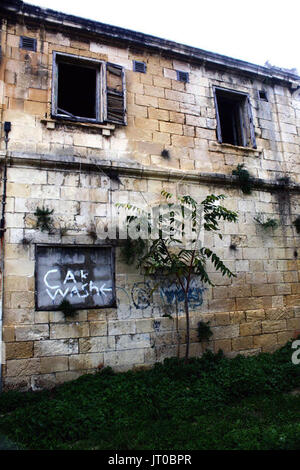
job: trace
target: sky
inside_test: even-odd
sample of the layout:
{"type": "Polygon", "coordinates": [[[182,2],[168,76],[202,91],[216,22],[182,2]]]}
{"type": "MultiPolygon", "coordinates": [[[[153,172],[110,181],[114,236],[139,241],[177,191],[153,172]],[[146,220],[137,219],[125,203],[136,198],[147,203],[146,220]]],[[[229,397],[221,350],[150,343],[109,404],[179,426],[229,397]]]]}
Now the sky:
{"type": "Polygon", "coordinates": [[[148,34],[250,62],[259,65],[264,65],[266,61],[275,66],[291,69],[295,67],[300,75],[300,41],[299,34],[300,0],[294,0],[152,0],[148,1],[141,0],[24,0],[30,4],[59,11],[148,34]]]}

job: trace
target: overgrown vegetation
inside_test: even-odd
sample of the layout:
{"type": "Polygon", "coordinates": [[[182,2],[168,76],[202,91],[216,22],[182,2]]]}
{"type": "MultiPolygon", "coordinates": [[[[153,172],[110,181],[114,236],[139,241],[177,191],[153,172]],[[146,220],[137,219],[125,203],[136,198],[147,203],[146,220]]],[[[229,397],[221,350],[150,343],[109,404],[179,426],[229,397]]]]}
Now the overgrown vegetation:
{"type": "Polygon", "coordinates": [[[53,229],[53,218],[51,217],[52,213],[53,215],[54,209],[51,210],[43,206],[42,208],[38,207],[37,207],[35,213],[34,211],[34,216],[38,217],[37,218],[37,222],[36,227],[40,229],[42,232],[46,231],[50,233],[52,233],[53,229]]]}
{"type": "Polygon", "coordinates": [[[252,193],[253,185],[252,177],[251,176],[247,169],[246,169],[244,164],[238,164],[236,169],[232,171],[232,175],[237,176],[240,189],[241,189],[244,194],[250,194],[252,193]]]}
{"type": "Polygon", "coordinates": [[[286,393],[300,386],[300,365],[294,365],[291,360],[291,343],[272,354],[265,353],[250,357],[239,356],[229,360],[220,351],[217,355],[207,351],[200,359],[191,359],[186,366],[182,360],[169,359],[150,370],[131,371],[117,374],[107,367],[95,374],[86,375],[73,382],[66,383],[50,391],[19,393],[11,392],[0,394],[0,434],[22,449],[64,449],[157,450],[248,449],[255,450],[300,449],[300,395],[294,396],[286,393]]]}
{"type": "Polygon", "coordinates": [[[143,239],[139,238],[135,240],[130,239],[132,238],[127,238],[124,242],[124,243],[121,247],[121,255],[124,262],[129,265],[131,265],[136,261],[134,260],[138,259],[138,261],[143,254],[146,247],[146,243],[143,239]]]}
{"type": "Polygon", "coordinates": [[[140,256],[138,266],[142,268],[145,274],[154,278],[163,277],[174,280],[183,293],[186,322],[186,345],[185,362],[189,357],[190,333],[189,306],[189,296],[192,279],[198,277],[201,282],[213,285],[206,269],[206,264],[208,260],[213,264],[214,268],[224,276],[230,277],[235,276],[225,265],[218,255],[209,248],[201,245],[200,239],[204,231],[217,233],[221,239],[219,221],[236,222],[238,217],[236,213],[220,205],[220,201],[226,199],[224,195],[209,195],[200,203],[188,195],[177,197],[175,203],[171,202],[173,195],[165,191],[161,191],[165,211],[162,210],[162,205],[157,207],[155,224],[151,224],[150,220],[153,215],[146,212],[141,209],[130,204],[118,204],[118,206],[134,213],[127,216],[127,228],[128,240],[133,239],[136,244],[138,239],[146,238],[150,241],[143,256],[140,256]]]}
{"type": "Polygon", "coordinates": [[[207,322],[199,321],[197,325],[197,334],[199,342],[206,341],[208,341],[213,334],[213,333],[210,327],[210,323],[209,321],[207,322]]]}
{"type": "Polygon", "coordinates": [[[269,218],[268,218],[264,223],[262,214],[260,214],[256,217],[254,217],[254,220],[262,226],[266,230],[270,228],[276,229],[279,225],[279,221],[275,219],[269,218]]]}
{"type": "Polygon", "coordinates": [[[77,314],[77,310],[76,309],[68,300],[64,299],[59,306],[59,310],[66,316],[64,317],[72,317],[76,315],[77,314]]]}

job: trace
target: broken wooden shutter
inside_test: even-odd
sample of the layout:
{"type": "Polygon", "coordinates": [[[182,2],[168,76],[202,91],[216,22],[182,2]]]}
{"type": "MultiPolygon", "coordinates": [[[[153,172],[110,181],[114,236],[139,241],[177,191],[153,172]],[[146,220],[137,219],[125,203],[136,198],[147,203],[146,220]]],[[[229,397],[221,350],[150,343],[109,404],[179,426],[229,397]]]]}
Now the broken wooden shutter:
{"type": "Polygon", "coordinates": [[[220,120],[218,106],[217,98],[216,93],[216,89],[214,88],[213,90],[215,107],[216,111],[216,116],[217,126],[216,131],[217,135],[217,139],[219,143],[222,143],[222,137],[220,120]]]}
{"type": "Polygon", "coordinates": [[[247,96],[247,105],[249,121],[250,135],[251,145],[252,143],[253,148],[257,148],[256,142],[254,125],[252,112],[250,100],[249,96],[247,96]]]}
{"type": "Polygon", "coordinates": [[[127,124],[126,119],[126,98],[125,75],[123,67],[115,64],[107,63],[106,66],[106,109],[104,113],[104,119],[105,121],[117,124],[127,124]]]}

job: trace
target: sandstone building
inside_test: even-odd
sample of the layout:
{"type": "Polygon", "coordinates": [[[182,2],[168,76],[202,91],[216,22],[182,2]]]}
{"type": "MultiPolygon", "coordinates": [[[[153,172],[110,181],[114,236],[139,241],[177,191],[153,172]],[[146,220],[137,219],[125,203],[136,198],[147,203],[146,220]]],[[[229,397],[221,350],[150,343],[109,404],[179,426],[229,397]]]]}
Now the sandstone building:
{"type": "Polygon", "coordinates": [[[200,201],[209,193],[226,195],[225,206],[239,213],[238,224],[222,224],[223,240],[207,235],[206,240],[237,276],[231,280],[210,269],[214,287],[208,288],[195,280],[190,298],[192,355],[202,354],[196,331],[198,320],[209,320],[214,335],[207,346],[217,352],[220,348],[228,355],[273,351],[300,331],[299,234],[293,222],[299,217],[300,169],[299,153],[300,135],[300,77],[291,71],[259,66],[139,33],[32,6],[17,0],[3,0],[0,6],[1,28],[0,99],[1,143],[0,151],[2,212],[1,219],[1,339],[4,343],[1,380],[4,389],[37,389],[54,385],[106,366],[121,370],[151,364],[182,352],[184,348],[185,330],[182,298],[170,280],[164,280],[154,293],[152,280],[142,277],[134,265],[127,266],[120,255],[120,248],[99,239],[95,227],[110,218],[116,202],[128,202],[137,205],[156,201],[163,189],[179,195],[189,194],[200,201]],[[252,195],[244,195],[231,172],[243,163],[254,178],[252,195]],[[50,232],[37,227],[36,210],[44,208],[52,212],[53,226],[50,232]],[[77,315],[68,318],[57,308],[64,298],[76,305],[77,315]],[[278,227],[265,229],[257,220],[277,220],[278,227]]]}

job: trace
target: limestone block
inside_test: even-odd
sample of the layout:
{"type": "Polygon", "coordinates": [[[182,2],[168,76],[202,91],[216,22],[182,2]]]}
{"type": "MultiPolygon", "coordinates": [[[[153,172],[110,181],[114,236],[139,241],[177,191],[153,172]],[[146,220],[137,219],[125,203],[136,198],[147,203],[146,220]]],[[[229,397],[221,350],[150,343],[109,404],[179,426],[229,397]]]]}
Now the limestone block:
{"type": "Polygon", "coordinates": [[[158,108],[161,109],[166,110],[179,112],[180,110],[179,102],[178,101],[174,101],[170,99],[166,99],[160,98],[158,100],[158,108]]]}
{"type": "Polygon", "coordinates": [[[96,322],[91,322],[89,323],[90,329],[90,335],[93,336],[106,336],[107,334],[107,322],[105,321],[94,321],[96,322]]]}
{"type": "Polygon", "coordinates": [[[225,354],[231,351],[232,349],[231,343],[231,339],[224,339],[222,340],[218,340],[214,341],[214,352],[216,353],[221,349],[225,354]]]}
{"type": "Polygon", "coordinates": [[[6,342],[11,342],[15,341],[15,330],[14,326],[4,326],[3,329],[3,341],[6,342]]]}
{"type": "MultiPolygon", "coordinates": [[[[6,271],[12,276],[24,277],[31,276],[34,274],[34,262],[30,260],[27,260],[23,259],[21,264],[19,260],[13,259],[10,259],[6,260],[6,271]]],[[[30,303],[31,301],[29,300],[30,296],[29,294],[29,298],[25,301],[30,303]]],[[[23,305],[23,301],[21,299],[22,303],[23,305]]]]}
{"type": "Polygon", "coordinates": [[[107,351],[113,349],[115,349],[115,341],[114,336],[110,337],[104,336],[98,336],[100,337],[80,338],[79,341],[79,350],[81,354],[84,353],[95,353],[107,351]]]}
{"type": "Polygon", "coordinates": [[[93,354],[81,354],[73,355],[69,357],[69,369],[72,370],[86,370],[100,367],[103,365],[104,357],[103,353],[95,353],[93,354]]]}
{"type": "Polygon", "coordinates": [[[140,348],[146,348],[150,346],[150,334],[146,333],[142,334],[122,335],[115,337],[116,345],[116,350],[122,350],[140,348]]]}
{"type": "MultiPolygon", "coordinates": [[[[149,96],[136,94],[135,97],[135,101],[136,105],[144,106],[148,106],[156,108],[158,108],[158,98],[153,96],[149,96]]],[[[162,99],[161,97],[160,99],[162,99]]]]}
{"type": "Polygon", "coordinates": [[[144,363],[144,349],[135,349],[131,350],[117,351],[104,352],[104,365],[112,367],[120,365],[125,365],[140,364],[144,363]]]}
{"type": "Polygon", "coordinates": [[[50,374],[35,375],[31,376],[30,379],[30,389],[33,391],[39,391],[43,389],[50,389],[57,385],[56,378],[54,373],[48,373],[50,374]]]}
{"type": "Polygon", "coordinates": [[[263,334],[258,336],[254,336],[254,346],[263,348],[263,350],[268,350],[266,349],[271,348],[277,345],[277,335],[273,333],[269,333],[271,334],[263,334]]]}
{"type": "Polygon", "coordinates": [[[87,372],[84,370],[76,371],[72,371],[68,370],[70,371],[64,371],[56,372],[55,375],[56,385],[62,384],[66,382],[71,381],[78,379],[81,375],[85,374],[87,372]]]}
{"type": "Polygon", "coordinates": [[[287,319],[287,329],[292,330],[300,330],[300,318],[298,317],[294,318],[287,319]]]}
{"type": "Polygon", "coordinates": [[[115,335],[130,334],[134,334],[136,331],[136,326],[135,321],[129,321],[131,320],[127,321],[118,321],[108,322],[108,335],[115,335]]]}
{"type": "Polygon", "coordinates": [[[245,310],[249,311],[260,310],[263,308],[263,302],[262,298],[249,297],[247,298],[237,298],[236,301],[236,305],[238,310],[245,310]]]}
{"type": "Polygon", "coordinates": [[[247,336],[260,334],[262,329],[261,322],[259,321],[250,321],[252,322],[242,323],[240,325],[240,335],[243,336],[247,336]]]}
{"type": "Polygon", "coordinates": [[[230,320],[230,316],[229,312],[219,312],[215,314],[215,318],[216,326],[227,325],[228,325],[232,322],[230,320]]]}
{"type": "Polygon", "coordinates": [[[160,122],[160,131],[163,132],[173,134],[183,135],[183,128],[181,124],[170,122],[162,122],[164,121],[160,122]]]}
{"type": "Polygon", "coordinates": [[[49,322],[49,312],[45,311],[46,312],[39,311],[41,312],[34,312],[34,323],[37,324],[44,324],[49,322]]]}
{"type": "Polygon", "coordinates": [[[213,332],[213,339],[216,340],[221,339],[234,338],[239,336],[239,325],[237,324],[235,325],[221,326],[213,327],[211,328],[213,332]]]}
{"type": "Polygon", "coordinates": [[[183,103],[195,104],[195,98],[193,94],[190,94],[178,91],[170,90],[166,89],[165,91],[165,95],[166,99],[174,101],[184,102],[183,103]]]}
{"type": "Polygon", "coordinates": [[[8,182],[7,185],[7,195],[9,196],[20,197],[25,198],[30,196],[30,185],[28,184],[20,183],[8,182]]]}
{"type": "Polygon", "coordinates": [[[47,325],[39,325],[25,326],[21,325],[23,326],[17,326],[15,327],[15,331],[16,341],[27,341],[32,340],[36,341],[38,340],[49,339],[49,326],[47,325]]]}
{"type": "Polygon", "coordinates": [[[153,108],[149,107],[148,110],[149,118],[154,120],[165,121],[169,121],[170,117],[169,111],[161,109],[153,108]]]}
{"type": "Polygon", "coordinates": [[[267,284],[260,285],[258,284],[256,285],[252,285],[252,292],[253,296],[267,296],[271,295],[271,296],[275,294],[275,290],[273,285],[267,284]]]}
{"type": "Polygon", "coordinates": [[[68,357],[64,356],[60,356],[56,357],[42,357],[40,360],[40,366],[41,374],[49,374],[55,372],[68,370],[69,366],[68,361],[68,357]]]}
{"type": "Polygon", "coordinates": [[[63,324],[59,323],[55,323],[50,326],[50,338],[53,339],[72,338],[85,337],[89,336],[89,326],[87,322],[81,323],[77,322],[75,323],[63,324]]]}
{"type": "Polygon", "coordinates": [[[40,359],[36,358],[32,358],[30,359],[26,359],[8,360],[6,366],[6,374],[8,377],[23,376],[29,376],[31,375],[40,373],[40,359]]]}
{"type": "MultiPolygon", "coordinates": [[[[235,303],[233,299],[216,299],[214,300],[209,300],[209,310],[211,313],[216,312],[231,311],[235,310],[235,303]]],[[[240,311],[242,308],[239,307],[240,311]]]]}
{"type": "Polygon", "coordinates": [[[293,308],[288,308],[283,307],[279,308],[276,308],[266,309],[266,319],[269,320],[280,320],[288,318],[292,318],[294,317],[294,313],[293,308]]]}
{"type": "Polygon", "coordinates": [[[194,143],[194,139],[193,137],[177,135],[174,135],[171,137],[172,143],[175,146],[184,147],[188,147],[193,148],[195,144],[194,143]]]}
{"type": "Polygon", "coordinates": [[[10,343],[10,342],[6,343],[5,348],[5,354],[6,360],[12,359],[27,358],[33,357],[33,342],[28,341],[30,342],[14,342],[10,343]]]}
{"type": "Polygon", "coordinates": [[[294,339],[294,331],[292,330],[288,330],[290,331],[278,332],[278,344],[280,345],[284,345],[289,341],[292,339],[294,339]]]}
{"type": "Polygon", "coordinates": [[[245,312],[241,311],[233,311],[235,312],[230,312],[230,323],[233,324],[237,323],[241,323],[245,322],[246,318],[245,316],[245,312]]]}
{"type": "Polygon", "coordinates": [[[15,309],[24,308],[33,308],[34,306],[34,293],[32,292],[12,292],[11,295],[11,308],[15,309]]]}
{"type": "Polygon", "coordinates": [[[153,330],[153,320],[151,319],[137,319],[136,322],[136,333],[145,333],[152,332],[153,330]]]}
{"type": "Polygon", "coordinates": [[[253,336],[243,336],[245,337],[241,337],[232,339],[232,349],[235,351],[239,351],[243,350],[250,349],[253,347],[253,336]]]}
{"type": "Polygon", "coordinates": [[[61,340],[49,340],[39,341],[35,342],[34,353],[35,357],[50,356],[57,356],[61,355],[61,356],[73,354],[78,354],[78,340],[74,339],[63,339],[61,340]]]}

